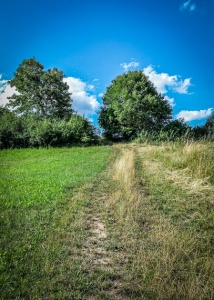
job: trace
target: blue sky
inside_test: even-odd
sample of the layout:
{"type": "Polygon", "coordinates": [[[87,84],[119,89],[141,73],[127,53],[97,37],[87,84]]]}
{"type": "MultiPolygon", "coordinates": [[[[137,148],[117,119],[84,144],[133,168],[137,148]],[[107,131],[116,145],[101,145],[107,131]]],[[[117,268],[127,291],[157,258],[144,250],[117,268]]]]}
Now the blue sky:
{"type": "Polygon", "coordinates": [[[0,49],[0,105],[4,105],[9,95],[14,92],[7,84],[7,80],[11,79],[19,64],[25,59],[35,56],[37,60],[44,65],[45,69],[56,67],[64,72],[66,76],[65,80],[69,85],[73,100],[73,108],[79,112],[96,121],[96,112],[102,102],[102,96],[105,92],[107,87],[116,76],[128,71],[138,69],[143,70],[157,88],[169,101],[173,107],[175,118],[182,117],[192,125],[201,125],[212,112],[214,108],[213,75],[214,65],[214,0],[155,0],[151,1],[137,0],[78,0],[11,0],[9,1],[1,1],[0,26],[1,30],[0,49]]]}

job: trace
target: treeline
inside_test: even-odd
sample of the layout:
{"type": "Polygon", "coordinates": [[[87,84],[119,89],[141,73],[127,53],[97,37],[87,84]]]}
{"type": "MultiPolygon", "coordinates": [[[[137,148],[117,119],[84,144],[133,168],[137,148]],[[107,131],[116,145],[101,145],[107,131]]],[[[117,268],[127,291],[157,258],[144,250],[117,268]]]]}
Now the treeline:
{"type": "Polygon", "coordinates": [[[198,140],[204,139],[214,141],[214,115],[208,118],[205,124],[206,125],[193,127],[190,126],[182,120],[175,120],[168,123],[158,130],[143,129],[136,135],[128,139],[121,136],[114,135],[110,136],[108,134],[101,137],[99,129],[94,126],[88,119],[83,116],[73,113],[69,119],[51,119],[46,117],[38,119],[35,114],[20,116],[4,107],[0,107],[0,149],[24,148],[33,147],[52,147],[75,146],[87,146],[94,145],[111,144],[112,141],[133,141],[141,143],[147,142],[154,143],[168,141],[189,140],[187,139],[198,140]]]}
{"type": "Polygon", "coordinates": [[[69,119],[55,119],[45,118],[38,119],[34,114],[26,116],[27,115],[19,116],[5,108],[0,107],[0,149],[22,148],[33,147],[56,147],[77,145],[76,146],[98,144],[98,130],[91,124],[89,120],[82,116],[73,113],[69,119]]]}
{"type": "Polygon", "coordinates": [[[99,129],[92,125],[88,119],[75,113],[72,108],[72,96],[69,91],[69,87],[63,79],[65,76],[62,71],[56,68],[44,70],[44,66],[34,58],[30,58],[25,60],[20,64],[9,83],[11,87],[15,87],[16,91],[12,96],[8,98],[9,102],[6,107],[0,107],[0,149],[35,147],[55,147],[78,145],[105,144],[114,141],[160,142],[165,141],[175,141],[181,139],[205,139],[214,140],[214,115],[210,116],[207,120],[204,126],[191,127],[181,119],[173,120],[172,113],[172,108],[167,100],[156,89],[153,84],[145,74],[141,71],[136,71],[125,73],[115,78],[107,89],[103,97],[103,104],[100,109],[98,120],[100,127],[104,129],[102,137],[99,136],[99,129]]]}

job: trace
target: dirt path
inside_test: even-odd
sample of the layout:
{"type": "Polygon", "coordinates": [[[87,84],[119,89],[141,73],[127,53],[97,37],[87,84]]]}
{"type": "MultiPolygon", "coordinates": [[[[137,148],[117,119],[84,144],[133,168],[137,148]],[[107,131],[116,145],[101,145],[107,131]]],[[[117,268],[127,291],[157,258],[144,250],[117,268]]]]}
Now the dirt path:
{"type": "Polygon", "coordinates": [[[85,254],[87,258],[91,261],[91,265],[94,267],[99,267],[103,268],[108,266],[109,265],[111,261],[110,254],[106,252],[105,246],[107,243],[107,234],[105,226],[102,220],[96,216],[89,216],[88,220],[87,221],[88,229],[91,233],[91,235],[86,241],[83,246],[84,246],[85,254]]]}
{"type": "Polygon", "coordinates": [[[122,189],[126,188],[127,192],[130,188],[129,180],[130,176],[130,169],[126,169],[128,161],[133,159],[133,153],[127,150],[123,150],[119,147],[117,150],[117,157],[110,169],[106,172],[104,180],[102,183],[94,187],[93,194],[91,201],[92,206],[88,212],[86,223],[87,237],[83,245],[83,254],[85,262],[85,272],[94,280],[99,281],[99,286],[96,294],[90,294],[85,298],[89,300],[105,299],[126,300],[133,299],[126,294],[126,273],[127,275],[126,265],[129,261],[125,250],[120,247],[121,241],[124,237],[119,237],[115,227],[116,223],[116,219],[112,214],[112,205],[116,204],[119,199],[122,195],[122,189]],[[123,176],[122,186],[117,185],[123,176]]]}

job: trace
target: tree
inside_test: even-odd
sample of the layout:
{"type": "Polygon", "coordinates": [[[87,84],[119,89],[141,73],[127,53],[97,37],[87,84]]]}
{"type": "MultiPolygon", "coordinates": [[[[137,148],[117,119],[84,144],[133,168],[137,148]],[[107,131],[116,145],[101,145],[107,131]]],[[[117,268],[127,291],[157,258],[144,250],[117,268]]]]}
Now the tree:
{"type": "Polygon", "coordinates": [[[100,126],[104,128],[106,136],[112,138],[117,137],[125,139],[129,139],[136,136],[143,130],[160,130],[172,117],[172,109],[167,100],[165,100],[163,96],[157,92],[154,86],[145,74],[141,71],[133,71],[118,76],[113,80],[111,85],[107,89],[103,97],[103,106],[100,108],[98,121],[100,126]]]}
{"type": "Polygon", "coordinates": [[[212,115],[208,117],[206,122],[204,126],[205,130],[206,130],[207,134],[212,135],[214,135],[214,113],[212,113],[212,115]]]}
{"type": "Polygon", "coordinates": [[[36,147],[50,147],[58,146],[56,147],[76,145],[90,145],[98,143],[98,134],[95,127],[91,124],[89,120],[83,116],[78,115],[74,113],[69,120],[63,119],[59,120],[47,118],[38,119],[35,115],[16,115],[13,111],[1,110],[0,106],[0,149],[36,147]]]}
{"type": "Polygon", "coordinates": [[[10,113],[10,111],[7,107],[3,106],[0,106],[0,117],[4,115],[5,114],[10,113]]]}
{"type": "Polygon", "coordinates": [[[43,72],[44,66],[38,62],[35,58],[29,58],[31,59],[24,60],[19,66],[17,70],[14,74],[14,78],[9,81],[11,87],[15,87],[18,93],[11,96],[8,106],[13,108],[16,113],[26,114],[33,113],[40,117],[44,117],[61,119],[70,117],[72,113],[71,104],[72,104],[71,95],[68,91],[69,87],[63,80],[64,75],[62,71],[58,70],[57,68],[49,69],[43,72]]]}
{"type": "Polygon", "coordinates": [[[0,149],[5,149],[24,146],[25,142],[25,138],[23,137],[23,133],[25,125],[20,117],[18,117],[11,111],[4,107],[0,107],[0,149]]]}
{"type": "Polygon", "coordinates": [[[191,127],[185,122],[183,118],[178,118],[180,119],[173,120],[167,124],[167,125],[163,127],[163,132],[167,132],[170,137],[171,134],[172,139],[174,138],[183,137],[189,133],[191,132],[191,127]]]}

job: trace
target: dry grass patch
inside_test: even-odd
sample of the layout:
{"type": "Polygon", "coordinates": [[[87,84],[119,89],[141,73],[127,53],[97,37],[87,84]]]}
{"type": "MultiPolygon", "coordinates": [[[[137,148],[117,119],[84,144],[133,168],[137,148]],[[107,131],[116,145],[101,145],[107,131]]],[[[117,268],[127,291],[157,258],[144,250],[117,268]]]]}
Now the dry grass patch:
{"type": "Polygon", "coordinates": [[[159,243],[153,256],[154,268],[150,267],[151,270],[155,269],[152,278],[151,286],[160,291],[157,299],[213,299],[214,296],[213,291],[214,282],[213,277],[214,268],[213,257],[213,222],[214,218],[213,211],[213,186],[209,183],[198,184],[198,180],[191,177],[186,177],[186,172],[166,168],[170,163],[169,158],[173,155],[167,151],[168,146],[139,148],[139,167],[145,183],[151,204],[156,212],[157,220],[159,219],[149,236],[159,243]],[[163,160],[167,156],[167,163],[163,160]]]}
{"type": "MultiPolygon", "coordinates": [[[[163,153],[163,147],[153,146],[140,147],[136,145],[120,145],[121,155],[115,163],[110,172],[110,176],[112,181],[105,205],[108,215],[106,222],[110,241],[110,250],[118,253],[114,258],[116,264],[121,263],[121,275],[123,279],[123,285],[118,294],[131,299],[213,299],[213,276],[214,268],[212,248],[212,239],[210,226],[212,222],[210,213],[207,220],[205,220],[212,204],[211,189],[205,189],[206,195],[199,184],[197,192],[189,193],[195,179],[184,180],[179,172],[181,184],[175,183],[167,172],[167,170],[157,157],[157,151],[161,152],[163,157],[167,152],[163,153]]],[[[177,172],[180,170],[171,170],[177,172]]]]}
{"type": "MultiPolygon", "coordinates": [[[[146,151],[151,153],[152,160],[155,159],[164,163],[164,165],[172,169],[182,170],[185,174],[186,177],[190,177],[198,180],[205,184],[209,184],[214,185],[214,144],[210,142],[196,142],[188,141],[185,143],[164,143],[159,146],[154,146],[148,145],[146,148],[146,151]]],[[[141,147],[142,152],[145,147],[141,147]]]]}

